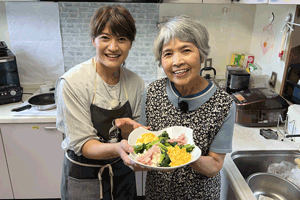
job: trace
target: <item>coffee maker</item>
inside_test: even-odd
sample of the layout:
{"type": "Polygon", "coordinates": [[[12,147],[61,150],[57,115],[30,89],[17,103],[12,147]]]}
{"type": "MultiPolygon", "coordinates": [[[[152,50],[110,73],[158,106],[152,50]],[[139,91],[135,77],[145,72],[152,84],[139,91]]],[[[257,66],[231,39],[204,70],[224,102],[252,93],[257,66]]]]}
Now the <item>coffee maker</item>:
{"type": "Polygon", "coordinates": [[[227,66],[226,77],[226,83],[225,90],[230,94],[234,93],[239,91],[248,89],[250,78],[250,73],[249,73],[244,69],[237,67],[233,67],[227,66]]]}
{"type": "Polygon", "coordinates": [[[17,66],[16,59],[15,55],[8,49],[6,44],[4,41],[0,41],[0,105],[3,104],[17,102],[22,101],[22,97],[23,89],[20,85],[20,83],[17,66]]]}

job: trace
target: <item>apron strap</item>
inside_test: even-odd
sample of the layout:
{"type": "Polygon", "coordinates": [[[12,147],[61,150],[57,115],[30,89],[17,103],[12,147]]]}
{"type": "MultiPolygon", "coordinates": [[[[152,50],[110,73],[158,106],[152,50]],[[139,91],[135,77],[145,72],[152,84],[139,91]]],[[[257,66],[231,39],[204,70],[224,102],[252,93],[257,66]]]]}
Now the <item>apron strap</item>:
{"type": "Polygon", "coordinates": [[[105,166],[99,165],[89,164],[83,163],[73,160],[68,156],[67,152],[66,151],[65,155],[68,160],[73,163],[81,166],[90,167],[100,167],[100,169],[98,173],[98,177],[100,185],[100,199],[103,199],[103,193],[102,178],[102,174],[105,168],[109,168],[110,181],[111,189],[111,194],[112,200],[113,200],[113,172],[112,167],[111,165],[115,163],[121,159],[122,158],[120,158],[113,162],[109,164],[103,165],[105,166]]]}
{"type": "Polygon", "coordinates": [[[98,174],[98,178],[100,183],[100,199],[103,199],[103,195],[102,180],[102,176],[101,176],[105,168],[108,167],[109,169],[110,180],[111,190],[111,194],[112,200],[113,200],[113,171],[111,165],[112,164],[108,164],[104,166],[99,170],[98,174]]]}

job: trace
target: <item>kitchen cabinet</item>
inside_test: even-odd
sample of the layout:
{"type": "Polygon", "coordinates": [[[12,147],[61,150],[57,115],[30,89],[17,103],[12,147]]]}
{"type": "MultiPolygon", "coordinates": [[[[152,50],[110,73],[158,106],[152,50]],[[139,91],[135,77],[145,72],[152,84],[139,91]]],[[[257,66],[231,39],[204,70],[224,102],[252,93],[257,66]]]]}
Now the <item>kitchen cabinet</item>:
{"type": "Polygon", "coordinates": [[[14,198],[18,199],[41,198],[60,198],[60,186],[62,169],[62,165],[64,153],[61,147],[62,137],[62,133],[57,130],[54,123],[33,123],[25,124],[19,123],[21,124],[1,124],[0,126],[3,138],[4,147],[13,190],[14,198]]]}
{"type": "Polygon", "coordinates": [[[13,196],[10,179],[9,176],[5,154],[3,146],[2,135],[0,130],[0,178],[0,199],[12,199],[13,197],[13,196]]]}

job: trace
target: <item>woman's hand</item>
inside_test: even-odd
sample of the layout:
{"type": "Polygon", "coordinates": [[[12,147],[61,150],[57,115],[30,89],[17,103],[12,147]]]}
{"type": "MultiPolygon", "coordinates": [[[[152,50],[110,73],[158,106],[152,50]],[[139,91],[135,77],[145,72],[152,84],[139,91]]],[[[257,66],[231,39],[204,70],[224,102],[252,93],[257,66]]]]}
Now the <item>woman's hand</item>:
{"type": "Polygon", "coordinates": [[[123,164],[130,165],[134,165],[135,163],[131,161],[128,157],[128,154],[133,152],[134,150],[134,148],[133,147],[129,145],[127,140],[124,139],[120,141],[117,146],[117,150],[116,150],[119,155],[123,161],[125,163],[123,164]]]}
{"type": "Polygon", "coordinates": [[[118,143],[117,151],[122,160],[123,160],[124,164],[131,168],[134,171],[150,171],[149,169],[145,168],[142,167],[134,162],[128,158],[128,154],[133,152],[134,151],[133,147],[128,144],[128,141],[123,139],[120,143],[118,143]]]}
{"type": "Polygon", "coordinates": [[[129,134],[135,129],[141,127],[142,127],[149,130],[150,128],[151,127],[146,127],[129,118],[119,118],[115,120],[115,125],[119,128],[121,129],[121,133],[123,138],[127,139],[129,134]]]}

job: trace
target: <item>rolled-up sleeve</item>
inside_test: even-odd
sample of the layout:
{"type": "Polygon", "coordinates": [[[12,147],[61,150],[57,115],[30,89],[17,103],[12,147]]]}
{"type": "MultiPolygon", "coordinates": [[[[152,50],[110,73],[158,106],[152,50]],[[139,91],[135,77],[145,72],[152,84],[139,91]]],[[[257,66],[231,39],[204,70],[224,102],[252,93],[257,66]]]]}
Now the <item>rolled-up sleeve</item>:
{"type": "Polygon", "coordinates": [[[56,123],[57,129],[65,134],[65,138],[61,145],[64,150],[72,149],[77,155],[81,155],[81,151],[82,147],[87,141],[91,139],[95,139],[99,140],[96,129],[94,129],[91,119],[90,104],[87,100],[87,98],[80,98],[81,96],[89,94],[76,94],[68,82],[64,78],[59,78],[56,84],[56,89],[55,93],[57,108],[57,119],[56,123]]]}

